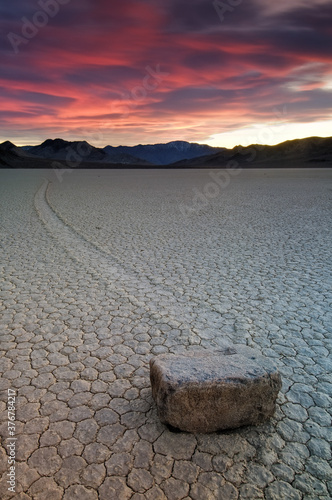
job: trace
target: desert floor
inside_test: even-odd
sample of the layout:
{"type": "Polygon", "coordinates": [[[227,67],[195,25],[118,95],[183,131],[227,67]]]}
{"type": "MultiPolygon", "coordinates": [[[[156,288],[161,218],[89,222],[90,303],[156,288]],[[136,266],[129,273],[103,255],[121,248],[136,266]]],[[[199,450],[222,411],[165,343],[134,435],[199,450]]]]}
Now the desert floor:
{"type": "Polygon", "coordinates": [[[95,500],[266,499],[271,500],[328,499],[332,496],[331,441],[332,386],[331,379],[332,322],[331,305],[331,224],[332,169],[223,171],[193,170],[67,170],[0,170],[2,304],[0,373],[2,434],[0,498],[4,499],[95,500]],[[217,349],[230,343],[252,345],[278,365],[283,381],[275,416],[265,424],[205,435],[172,432],[160,423],[151,395],[148,360],[155,354],[199,349],[217,349]],[[15,436],[15,493],[8,491],[10,428],[15,436]],[[8,388],[17,396],[14,404],[7,405],[8,388]],[[15,430],[8,419],[8,407],[15,413],[15,430]]]}

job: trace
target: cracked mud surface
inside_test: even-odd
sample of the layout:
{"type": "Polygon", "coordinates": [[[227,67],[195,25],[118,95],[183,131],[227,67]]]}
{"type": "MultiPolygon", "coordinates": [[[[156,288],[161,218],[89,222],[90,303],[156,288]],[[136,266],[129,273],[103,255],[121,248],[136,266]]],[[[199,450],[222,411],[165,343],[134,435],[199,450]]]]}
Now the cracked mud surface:
{"type": "Polygon", "coordinates": [[[76,171],[65,175],[60,183],[53,171],[1,170],[1,291],[0,402],[2,439],[0,497],[4,499],[158,500],[245,499],[328,499],[332,497],[331,440],[332,387],[331,378],[331,198],[332,172],[327,170],[243,172],[205,206],[185,217],[180,210],[181,203],[192,204],[193,188],[202,191],[211,180],[207,171],[76,171]],[[172,432],[159,422],[151,395],[148,364],[152,355],[194,349],[214,349],[229,343],[244,343],[259,350],[277,364],[284,381],[275,416],[265,425],[206,435],[172,432]],[[7,388],[16,390],[17,485],[15,494],[8,492],[6,442],[8,435],[7,388]]]}

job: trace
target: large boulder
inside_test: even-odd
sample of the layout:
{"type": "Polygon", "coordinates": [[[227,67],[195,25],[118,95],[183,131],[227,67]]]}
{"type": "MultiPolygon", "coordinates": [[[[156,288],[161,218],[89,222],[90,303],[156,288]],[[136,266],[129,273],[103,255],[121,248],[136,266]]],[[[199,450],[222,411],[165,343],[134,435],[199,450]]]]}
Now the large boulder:
{"type": "Polygon", "coordinates": [[[162,422],[183,431],[199,433],[206,433],[224,429],[231,429],[246,425],[255,425],[263,422],[274,414],[276,406],[276,399],[281,388],[281,378],[275,366],[267,359],[252,349],[241,345],[236,345],[219,351],[206,351],[190,352],[183,354],[163,354],[150,359],[150,375],[152,390],[152,394],[157,406],[159,416],[162,422]]]}

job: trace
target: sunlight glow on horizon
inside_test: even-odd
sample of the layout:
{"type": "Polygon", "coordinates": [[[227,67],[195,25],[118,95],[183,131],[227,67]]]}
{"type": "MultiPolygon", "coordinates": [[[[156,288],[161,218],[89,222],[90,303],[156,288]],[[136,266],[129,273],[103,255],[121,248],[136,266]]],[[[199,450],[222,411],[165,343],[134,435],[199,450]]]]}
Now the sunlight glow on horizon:
{"type": "MultiPolygon", "coordinates": [[[[302,139],[309,137],[332,137],[332,120],[327,120],[310,123],[260,123],[226,132],[214,134],[206,139],[200,140],[183,139],[189,142],[207,145],[214,147],[224,147],[230,149],[238,145],[247,146],[254,144],[271,145],[275,145],[289,140],[302,139]]],[[[80,137],[66,137],[67,134],[59,134],[59,138],[70,141],[86,141],[94,147],[102,148],[108,145],[115,146],[121,145],[109,141],[93,140],[94,133],[88,137],[84,134],[80,137]]],[[[11,139],[7,137],[1,136],[0,143],[9,140],[19,147],[30,145],[40,145],[45,139],[40,140],[38,139],[28,141],[11,139]]],[[[151,136],[151,140],[143,144],[155,144],[171,142],[174,140],[160,140],[160,138],[151,136]]],[[[129,145],[138,145],[129,140],[130,144],[120,143],[124,146],[129,145]]],[[[54,139],[57,137],[49,137],[54,139]]],[[[177,138],[176,140],[182,140],[177,138]]]]}
{"type": "Polygon", "coordinates": [[[218,134],[214,134],[206,140],[198,141],[201,144],[207,144],[214,147],[224,147],[230,149],[238,145],[247,146],[252,144],[275,145],[289,140],[302,139],[309,137],[328,137],[332,136],[332,120],[309,123],[259,123],[246,127],[228,132],[218,134]]]}

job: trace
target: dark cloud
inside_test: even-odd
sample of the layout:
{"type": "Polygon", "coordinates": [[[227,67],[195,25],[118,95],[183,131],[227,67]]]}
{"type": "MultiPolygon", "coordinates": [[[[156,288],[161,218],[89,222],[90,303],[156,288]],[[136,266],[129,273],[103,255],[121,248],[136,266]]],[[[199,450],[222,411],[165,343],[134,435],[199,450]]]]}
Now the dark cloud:
{"type": "Polygon", "coordinates": [[[85,19],[89,19],[89,3],[83,0],[69,0],[67,3],[63,4],[46,0],[34,1],[36,0],[15,0],[15,2],[3,2],[0,6],[0,15],[3,23],[7,28],[19,34],[26,20],[33,22],[37,19],[38,24],[38,13],[42,12],[46,13],[49,22],[56,25],[67,26],[71,25],[73,27],[81,22],[85,19]]]}
{"type": "Polygon", "coordinates": [[[264,39],[271,47],[275,47],[278,52],[285,57],[289,55],[296,55],[308,58],[308,56],[317,57],[318,59],[327,58],[331,59],[332,34],[330,35],[326,33],[317,31],[313,31],[308,28],[292,29],[279,28],[279,29],[270,30],[265,34],[264,39]]]}
{"type": "Polygon", "coordinates": [[[228,65],[229,61],[229,55],[225,52],[221,50],[202,51],[198,50],[188,54],[187,51],[184,55],[182,61],[185,66],[195,69],[205,70],[210,68],[214,69],[221,68],[226,64],[228,65]]]}
{"type": "Polygon", "coordinates": [[[159,102],[149,105],[154,110],[167,110],[175,112],[190,112],[195,113],[199,111],[218,109],[229,108],[235,103],[247,100],[251,96],[257,92],[252,89],[246,89],[246,91],[242,91],[237,89],[207,88],[196,88],[190,87],[181,89],[167,93],[159,102]]]}
{"type": "Polygon", "coordinates": [[[256,4],[254,0],[245,0],[237,6],[232,7],[227,1],[219,1],[194,0],[189,3],[184,0],[171,0],[168,4],[168,21],[166,29],[171,32],[194,33],[202,33],[206,32],[221,31],[233,27],[237,28],[254,26],[258,27],[261,16],[261,8],[256,4]]]}
{"type": "Polygon", "coordinates": [[[125,80],[126,81],[138,82],[144,78],[145,74],[144,70],[131,67],[114,65],[110,66],[92,66],[80,67],[72,72],[68,72],[64,74],[64,80],[79,86],[90,85],[94,85],[98,84],[107,87],[109,84],[121,86],[125,80]]]}
{"type": "Polygon", "coordinates": [[[183,33],[188,32],[198,32],[203,30],[207,30],[212,27],[215,28],[219,26],[220,22],[217,15],[212,1],[207,2],[203,0],[194,0],[189,3],[182,0],[178,1],[169,1],[167,16],[168,21],[165,29],[170,32],[179,32],[183,33]]]}
{"type": "Polygon", "coordinates": [[[33,113],[22,111],[12,111],[8,110],[6,111],[0,111],[0,118],[3,123],[6,122],[11,123],[11,120],[14,119],[26,120],[30,118],[33,113]]]}
{"type": "Polygon", "coordinates": [[[36,11],[40,9],[37,3],[38,2],[26,0],[17,0],[14,2],[1,2],[0,7],[0,13],[1,19],[3,23],[13,23],[13,25],[16,23],[20,23],[22,17],[27,16],[33,15],[36,11]]]}
{"type": "Polygon", "coordinates": [[[53,107],[60,107],[65,106],[73,102],[75,102],[75,98],[71,97],[67,97],[47,94],[43,93],[17,89],[3,88],[1,91],[1,95],[6,98],[11,98],[17,101],[26,102],[32,104],[43,105],[53,107]]]}
{"type": "Polygon", "coordinates": [[[276,25],[293,28],[303,29],[304,28],[321,33],[323,32],[332,36],[332,4],[330,3],[323,4],[318,7],[315,2],[309,2],[305,5],[292,9],[289,11],[279,14],[271,19],[271,22],[276,25]]]}
{"type": "Polygon", "coordinates": [[[317,111],[324,110],[328,113],[332,113],[332,92],[330,92],[318,89],[314,89],[316,90],[302,91],[300,92],[297,99],[292,104],[292,111],[300,112],[301,114],[310,113],[317,110],[317,111]]]}

